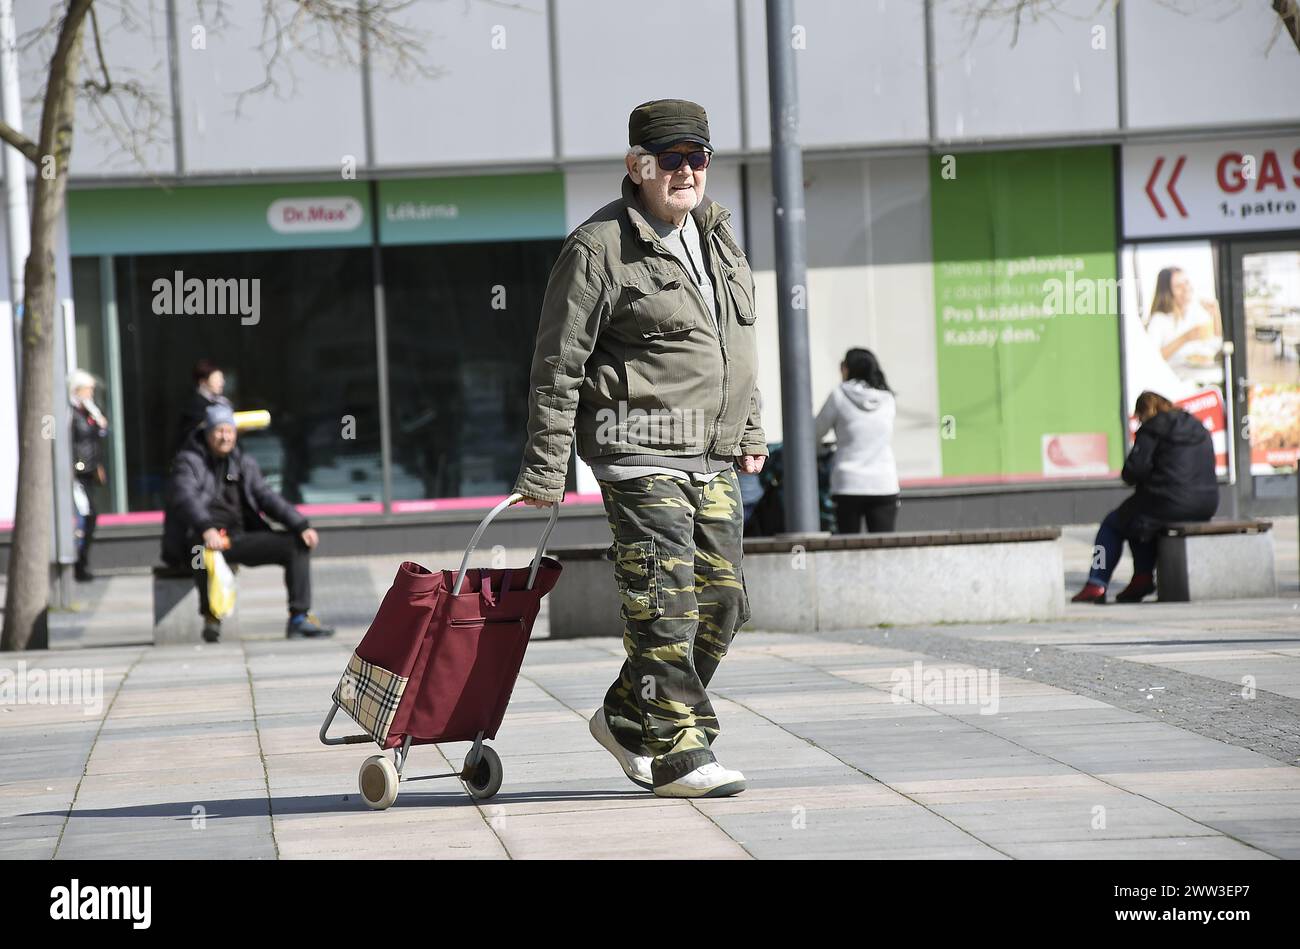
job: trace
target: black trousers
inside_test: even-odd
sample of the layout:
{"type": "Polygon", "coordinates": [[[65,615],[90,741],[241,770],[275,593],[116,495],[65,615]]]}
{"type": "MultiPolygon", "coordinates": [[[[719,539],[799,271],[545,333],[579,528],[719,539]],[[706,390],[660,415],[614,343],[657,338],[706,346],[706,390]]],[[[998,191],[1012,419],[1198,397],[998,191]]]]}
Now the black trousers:
{"type": "Polygon", "coordinates": [[[899,505],[899,494],[885,495],[862,495],[836,494],[831,497],[835,503],[836,517],[836,533],[841,534],[853,534],[862,533],[862,523],[865,519],[867,533],[894,532],[899,505]]]}
{"type": "MultiPolygon", "coordinates": [[[[290,613],[305,612],[310,609],[311,593],[310,566],[310,551],[296,534],[266,530],[235,534],[231,538],[231,547],[223,553],[228,564],[250,566],[277,564],[283,566],[290,613]]],[[[194,572],[200,595],[200,612],[206,615],[208,610],[207,591],[207,571],[200,569],[194,572]]]]}
{"type": "Polygon", "coordinates": [[[79,526],[79,535],[77,539],[77,556],[76,567],[79,571],[88,569],[91,549],[97,524],[97,513],[94,489],[97,480],[93,478],[78,478],[84,490],[88,505],[88,512],[84,517],[78,516],[79,526]]]}

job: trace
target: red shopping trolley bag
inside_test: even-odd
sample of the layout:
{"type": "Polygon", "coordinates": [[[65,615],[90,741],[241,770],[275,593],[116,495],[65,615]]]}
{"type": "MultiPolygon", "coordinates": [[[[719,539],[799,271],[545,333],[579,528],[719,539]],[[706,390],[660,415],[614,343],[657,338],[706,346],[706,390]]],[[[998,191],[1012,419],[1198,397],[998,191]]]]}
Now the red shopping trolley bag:
{"type": "MultiPolygon", "coordinates": [[[[495,738],[510,698],[543,597],[555,586],[562,568],[557,560],[544,556],[545,543],[554,525],[559,506],[555,504],[531,565],[518,568],[467,569],[468,559],[493,516],[522,497],[513,494],[485,516],[464,553],[459,570],[431,571],[411,561],[402,563],[366,634],[354,652],[333,696],[334,709],[343,708],[382,749],[438,742],[477,741],[495,738]]],[[[325,739],[328,719],[321,740],[341,744],[345,739],[325,739]]]]}

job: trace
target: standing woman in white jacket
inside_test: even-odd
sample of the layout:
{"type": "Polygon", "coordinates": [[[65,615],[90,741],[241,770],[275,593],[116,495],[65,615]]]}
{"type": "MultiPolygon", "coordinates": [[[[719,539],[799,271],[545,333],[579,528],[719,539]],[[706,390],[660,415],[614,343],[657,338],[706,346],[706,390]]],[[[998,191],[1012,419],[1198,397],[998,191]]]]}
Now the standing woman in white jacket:
{"type": "Polygon", "coordinates": [[[900,503],[896,464],[891,444],[896,410],[894,396],[874,354],[867,349],[855,348],[848,351],[841,365],[842,382],[829,396],[816,418],[817,437],[819,444],[831,430],[835,432],[837,446],[830,478],[830,487],[836,510],[837,534],[861,533],[864,519],[868,532],[893,532],[900,503]]]}

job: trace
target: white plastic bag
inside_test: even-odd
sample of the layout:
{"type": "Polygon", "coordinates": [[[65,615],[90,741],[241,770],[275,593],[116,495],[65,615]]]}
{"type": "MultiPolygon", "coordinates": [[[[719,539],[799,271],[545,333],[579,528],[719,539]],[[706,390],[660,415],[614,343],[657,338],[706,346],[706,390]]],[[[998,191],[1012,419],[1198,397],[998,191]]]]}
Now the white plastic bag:
{"type": "Polygon", "coordinates": [[[90,512],[90,505],[88,496],[84,485],[80,480],[74,479],[73,484],[73,495],[74,505],[77,515],[83,518],[88,516],[90,512]]]}

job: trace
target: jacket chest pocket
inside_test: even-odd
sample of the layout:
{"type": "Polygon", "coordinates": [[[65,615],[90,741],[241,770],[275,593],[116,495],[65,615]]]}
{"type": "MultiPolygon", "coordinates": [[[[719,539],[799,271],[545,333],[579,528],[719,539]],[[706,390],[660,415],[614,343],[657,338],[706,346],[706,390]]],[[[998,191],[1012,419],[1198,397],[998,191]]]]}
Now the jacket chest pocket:
{"type": "Polygon", "coordinates": [[[636,330],[644,339],[682,338],[690,333],[696,326],[696,317],[688,291],[681,278],[656,275],[650,275],[643,282],[627,286],[625,291],[636,330]]]}
{"type": "Polygon", "coordinates": [[[755,322],[756,316],[752,274],[749,268],[743,264],[733,266],[723,263],[725,278],[734,302],[738,322],[748,326],[755,322]]]}

